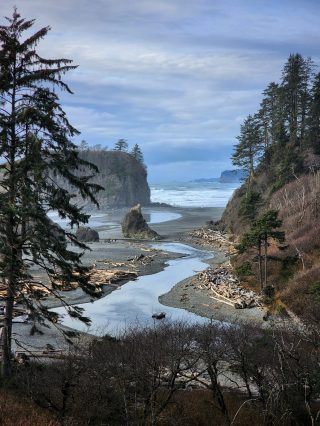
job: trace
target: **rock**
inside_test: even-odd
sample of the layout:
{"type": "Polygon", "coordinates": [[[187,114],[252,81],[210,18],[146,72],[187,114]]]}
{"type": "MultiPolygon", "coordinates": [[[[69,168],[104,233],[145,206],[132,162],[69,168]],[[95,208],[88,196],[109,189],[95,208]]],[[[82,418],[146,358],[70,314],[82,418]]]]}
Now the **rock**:
{"type": "Polygon", "coordinates": [[[247,308],[252,308],[256,306],[256,303],[254,299],[251,299],[247,305],[247,308]]]}
{"type": "Polygon", "coordinates": [[[143,216],[141,212],[141,208],[140,204],[138,204],[131,208],[124,218],[122,224],[122,232],[124,236],[128,238],[147,239],[159,239],[160,237],[156,232],[149,227],[143,216]]]}
{"type": "Polygon", "coordinates": [[[76,232],[76,236],[79,241],[84,242],[95,242],[99,241],[99,235],[97,231],[89,227],[79,227],[77,231],[76,232]]]}
{"type": "Polygon", "coordinates": [[[152,318],[159,320],[164,319],[166,315],[164,312],[159,312],[161,313],[156,313],[152,315],[152,318]]]}
{"type": "Polygon", "coordinates": [[[247,303],[244,301],[240,301],[234,304],[235,309],[243,309],[247,308],[247,303]]]}
{"type": "Polygon", "coordinates": [[[266,321],[268,321],[271,315],[271,314],[268,310],[263,316],[263,320],[266,321]]]}
{"type": "Polygon", "coordinates": [[[222,172],[220,177],[219,180],[219,181],[223,183],[227,183],[240,182],[246,179],[247,175],[247,172],[244,170],[240,169],[237,169],[233,170],[226,170],[222,172]]]}
{"type": "MultiPolygon", "coordinates": [[[[90,183],[99,184],[103,189],[94,195],[98,201],[102,211],[111,208],[118,208],[129,207],[139,203],[144,206],[150,204],[150,189],[147,180],[147,172],[145,166],[139,162],[131,154],[121,151],[108,151],[87,149],[79,152],[79,157],[83,160],[88,161],[96,165],[99,170],[90,180],[90,183]]],[[[71,193],[76,193],[75,188],[66,181],[63,177],[57,176],[51,176],[58,185],[66,189],[71,193]]],[[[87,210],[92,211],[95,207],[90,200],[83,200],[79,193],[73,200],[78,206],[84,206],[87,210]]],[[[85,174],[89,175],[93,174],[91,169],[86,169],[84,165],[76,175],[81,175],[85,174]]]]}
{"type": "Polygon", "coordinates": [[[29,358],[27,354],[23,353],[18,353],[15,358],[15,361],[19,364],[27,364],[29,360],[29,358]]]}

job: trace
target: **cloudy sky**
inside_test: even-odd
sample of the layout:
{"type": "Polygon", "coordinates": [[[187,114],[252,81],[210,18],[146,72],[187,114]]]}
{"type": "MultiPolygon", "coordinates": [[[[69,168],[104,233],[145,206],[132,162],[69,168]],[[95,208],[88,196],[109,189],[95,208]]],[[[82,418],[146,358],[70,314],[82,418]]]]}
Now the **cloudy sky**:
{"type": "Polygon", "coordinates": [[[69,57],[80,67],[66,78],[75,95],[62,95],[63,105],[71,121],[82,133],[80,139],[85,139],[90,145],[101,144],[111,148],[120,137],[126,139],[131,147],[137,142],[142,148],[148,168],[150,181],[187,180],[202,177],[215,177],[231,165],[229,158],[242,120],[250,113],[255,112],[261,99],[261,93],[269,82],[279,80],[282,66],[289,54],[298,52],[320,64],[319,0],[11,0],[0,0],[0,16],[11,15],[14,4],[25,18],[36,18],[35,29],[48,25],[53,29],[38,47],[42,55],[48,57],[69,57]]]}

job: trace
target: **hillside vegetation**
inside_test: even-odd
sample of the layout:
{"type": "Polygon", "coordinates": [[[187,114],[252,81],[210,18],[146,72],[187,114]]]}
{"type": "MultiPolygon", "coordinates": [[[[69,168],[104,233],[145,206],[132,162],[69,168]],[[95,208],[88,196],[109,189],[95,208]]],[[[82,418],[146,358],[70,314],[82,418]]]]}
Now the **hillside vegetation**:
{"type": "Polygon", "coordinates": [[[233,262],[244,283],[252,287],[258,287],[259,265],[259,257],[256,243],[252,241],[253,235],[252,230],[267,212],[273,212],[281,222],[281,230],[285,235],[285,241],[281,242],[271,238],[267,240],[268,283],[275,289],[275,297],[271,302],[278,310],[283,310],[287,307],[299,315],[315,315],[320,304],[320,120],[320,73],[316,74],[311,59],[304,59],[300,54],[290,55],[282,71],[281,83],[271,83],[264,92],[264,97],[257,113],[248,116],[241,127],[240,135],[233,156],[233,163],[244,168],[248,173],[248,177],[229,202],[221,220],[221,226],[233,235],[235,241],[242,243],[251,239],[251,244],[247,244],[247,248],[233,258],[233,262]]]}

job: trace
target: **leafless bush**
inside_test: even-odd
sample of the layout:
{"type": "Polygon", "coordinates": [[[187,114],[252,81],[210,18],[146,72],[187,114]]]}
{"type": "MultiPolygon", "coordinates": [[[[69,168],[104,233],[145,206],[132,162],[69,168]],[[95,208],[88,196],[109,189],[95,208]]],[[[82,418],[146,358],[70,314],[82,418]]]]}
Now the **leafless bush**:
{"type": "MultiPolygon", "coordinates": [[[[186,400],[191,402],[201,389],[208,403],[205,408],[209,412],[201,418],[218,418],[221,425],[241,425],[242,419],[254,414],[257,424],[278,426],[315,424],[318,414],[314,401],[320,394],[319,366],[320,362],[320,335],[319,322],[311,322],[298,330],[285,328],[262,330],[252,324],[240,324],[234,327],[223,323],[209,323],[205,325],[191,326],[180,323],[163,323],[153,328],[133,329],[127,331],[119,340],[104,338],[96,340],[80,354],[72,355],[63,362],[44,366],[34,365],[21,369],[17,377],[17,382],[21,390],[40,405],[54,412],[62,425],[91,424],[132,425],[180,425],[180,408],[184,410],[186,400]]],[[[184,424],[195,425],[200,423],[186,419],[184,424]]]]}

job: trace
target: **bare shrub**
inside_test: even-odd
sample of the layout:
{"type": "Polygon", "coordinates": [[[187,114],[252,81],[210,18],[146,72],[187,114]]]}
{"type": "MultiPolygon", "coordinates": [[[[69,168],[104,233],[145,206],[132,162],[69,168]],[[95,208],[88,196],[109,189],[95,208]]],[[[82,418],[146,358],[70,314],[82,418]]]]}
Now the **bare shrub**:
{"type": "Polygon", "coordinates": [[[182,323],[162,323],[155,327],[129,330],[119,340],[106,337],[94,341],[80,353],[71,355],[64,361],[43,366],[35,364],[20,368],[15,382],[22,392],[42,407],[55,413],[61,425],[69,426],[91,424],[155,426],[212,424],[211,420],[215,419],[219,425],[245,425],[249,419],[262,426],[297,426],[315,423],[319,415],[315,402],[320,395],[320,336],[319,321],[309,321],[308,325],[298,329],[285,327],[263,330],[251,324],[240,324],[233,326],[223,323],[209,323],[205,325],[189,326],[182,323]],[[205,410],[189,417],[190,406],[197,410],[205,410]]]}

